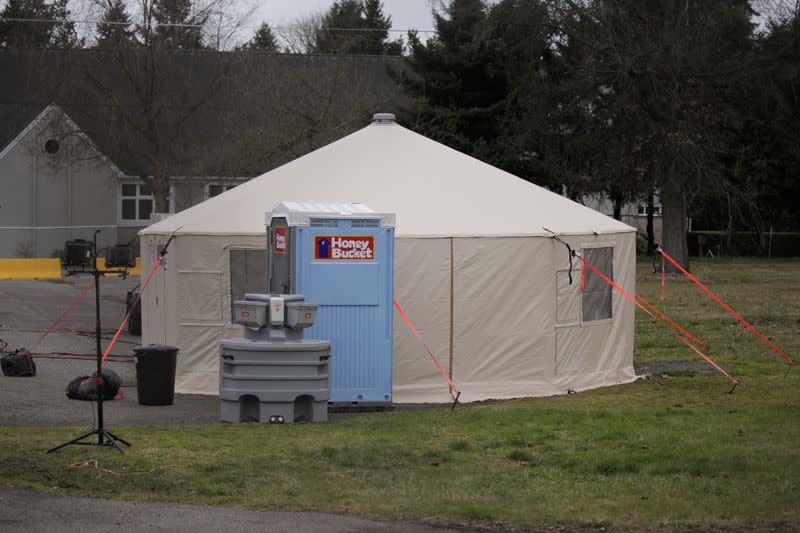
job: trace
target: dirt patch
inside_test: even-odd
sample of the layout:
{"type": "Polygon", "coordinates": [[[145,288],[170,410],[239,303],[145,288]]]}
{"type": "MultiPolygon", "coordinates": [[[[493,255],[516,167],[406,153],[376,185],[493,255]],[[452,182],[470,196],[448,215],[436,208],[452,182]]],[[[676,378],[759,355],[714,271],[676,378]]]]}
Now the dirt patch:
{"type": "Polygon", "coordinates": [[[636,375],[640,376],[649,375],[657,375],[684,372],[712,373],[717,371],[707,363],[700,361],[689,361],[667,360],[665,361],[634,362],[634,368],[636,375]]]}

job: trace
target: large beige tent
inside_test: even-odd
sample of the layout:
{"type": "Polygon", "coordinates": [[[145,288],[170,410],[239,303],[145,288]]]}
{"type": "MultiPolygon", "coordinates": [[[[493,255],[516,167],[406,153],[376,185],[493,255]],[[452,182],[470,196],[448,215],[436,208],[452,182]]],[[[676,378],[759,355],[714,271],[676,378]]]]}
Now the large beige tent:
{"type": "MultiPolygon", "coordinates": [[[[582,292],[580,261],[573,259],[572,284],[567,249],[551,237],[557,234],[632,294],[635,281],[635,233],[633,228],[388,121],[378,121],[361,130],[139,232],[145,273],[155,261],[159,248],[174,234],[165,271],[155,275],[143,298],[143,342],[172,344],[180,348],[176,388],[181,393],[218,394],[218,343],[223,336],[241,336],[240,326],[230,324],[231,261],[248,261],[246,251],[265,248],[265,212],[284,201],[362,202],[375,211],[396,213],[395,296],[462,392],[462,401],[558,394],[633,381],[632,365],[634,306],[589,271],[582,292]]],[[[394,315],[394,402],[442,402],[450,400],[448,386],[403,320],[394,315]]]]}

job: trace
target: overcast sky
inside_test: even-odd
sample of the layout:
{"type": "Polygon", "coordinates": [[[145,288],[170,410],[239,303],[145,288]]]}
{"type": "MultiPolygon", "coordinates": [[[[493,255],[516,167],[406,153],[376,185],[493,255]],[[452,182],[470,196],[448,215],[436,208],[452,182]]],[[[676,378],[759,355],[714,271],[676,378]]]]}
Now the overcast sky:
{"type": "MultiPolygon", "coordinates": [[[[254,23],[258,24],[263,21],[267,21],[271,26],[279,26],[283,24],[290,24],[295,19],[304,17],[314,12],[326,12],[334,2],[330,0],[262,0],[254,16],[254,23]]],[[[384,14],[391,16],[392,29],[407,30],[407,29],[432,30],[433,26],[431,0],[383,0],[384,14]]]]}
{"type": "MultiPolygon", "coordinates": [[[[234,5],[247,6],[257,6],[253,16],[237,34],[237,40],[248,40],[260,24],[265,21],[273,27],[292,25],[295,20],[304,18],[314,13],[324,13],[328,11],[334,0],[242,0],[238,2],[234,0],[234,5]]],[[[384,7],[384,14],[391,17],[392,29],[399,31],[390,33],[390,38],[405,37],[407,29],[416,29],[420,31],[420,38],[426,39],[433,28],[432,5],[442,5],[442,0],[382,0],[384,7]]],[[[70,0],[68,5],[80,36],[91,35],[94,31],[96,22],[100,16],[97,5],[97,0],[70,0]]],[[[128,0],[128,4],[135,18],[136,0],[128,0]]],[[[8,0],[0,0],[0,10],[7,4],[8,0]]]]}

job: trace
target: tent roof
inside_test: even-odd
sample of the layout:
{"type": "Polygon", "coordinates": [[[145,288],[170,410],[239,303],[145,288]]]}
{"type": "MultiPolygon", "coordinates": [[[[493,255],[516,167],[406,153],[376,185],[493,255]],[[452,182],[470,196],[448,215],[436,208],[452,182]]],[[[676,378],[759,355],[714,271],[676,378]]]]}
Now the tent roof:
{"type": "Polygon", "coordinates": [[[550,230],[559,234],[604,234],[636,231],[631,227],[595,211],[411,131],[393,122],[376,122],[356,132],[208,200],[145,228],[139,234],[265,234],[265,213],[283,201],[360,202],[379,212],[396,213],[396,235],[400,237],[547,236],[550,230]]]}

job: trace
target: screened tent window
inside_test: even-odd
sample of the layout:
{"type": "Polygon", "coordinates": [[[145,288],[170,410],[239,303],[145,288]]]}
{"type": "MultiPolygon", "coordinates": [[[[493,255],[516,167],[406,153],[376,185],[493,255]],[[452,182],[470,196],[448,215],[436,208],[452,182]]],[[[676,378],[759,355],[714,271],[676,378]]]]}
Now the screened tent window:
{"type": "Polygon", "coordinates": [[[121,185],[121,220],[144,221],[149,220],[153,207],[154,198],[148,185],[128,184],[121,185]]]}
{"type": "MultiPolygon", "coordinates": [[[[246,293],[267,293],[266,268],[266,251],[262,249],[231,249],[230,254],[230,280],[231,302],[244,299],[246,293]]],[[[231,322],[235,319],[233,306],[231,304],[231,322]]]]}
{"type": "MultiPolygon", "coordinates": [[[[586,266],[585,275],[585,288],[581,295],[582,319],[583,323],[612,319],[612,286],[598,275],[591,269],[586,266]]],[[[613,248],[608,246],[603,248],[591,248],[583,250],[583,256],[585,260],[596,268],[606,277],[613,281],[613,248]]]]}

